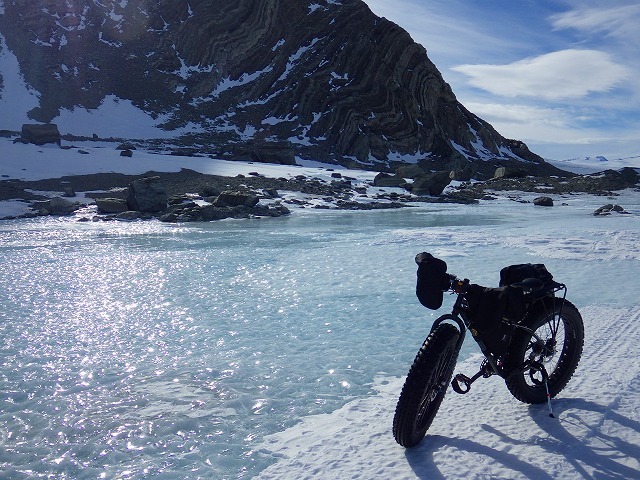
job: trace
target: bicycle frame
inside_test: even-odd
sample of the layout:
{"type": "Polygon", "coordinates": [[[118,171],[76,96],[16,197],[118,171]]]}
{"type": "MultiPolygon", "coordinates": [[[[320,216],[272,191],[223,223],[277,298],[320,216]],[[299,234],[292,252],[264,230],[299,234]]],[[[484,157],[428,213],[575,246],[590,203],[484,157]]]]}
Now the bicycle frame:
{"type": "MultiPolygon", "coordinates": [[[[500,360],[489,350],[472,325],[465,296],[469,283],[469,279],[459,280],[451,274],[451,292],[458,294],[451,313],[442,315],[435,320],[431,328],[431,332],[442,323],[449,321],[456,324],[460,332],[460,336],[456,348],[456,354],[460,351],[466,335],[467,330],[471,331],[474,340],[478,345],[490,369],[483,367],[477,375],[471,379],[461,376],[467,388],[466,392],[470,388],[470,384],[481,375],[487,377],[495,374],[504,378],[516,372],[529,368],[540,370],[544,376],[546,372],[543,365],[535,365],[528,360],[514,370],[507,372],[503,369],[500,360]]],[[[554,327],[551,338],[555,338],[562,313],[562,309],[566,298],[567,290],[566,285],[557,283],[552,290],[535,299],[533,303],[549,295],[553,295],[560,290],[564,291],[559,311],[555,316],[558,320],[554,322],[554,327]]],[[[511,323],[513,327],[525,330],[533,336],[539,343],[543,341],[533,330],[526,326],[518,323],[511,323]]]]}

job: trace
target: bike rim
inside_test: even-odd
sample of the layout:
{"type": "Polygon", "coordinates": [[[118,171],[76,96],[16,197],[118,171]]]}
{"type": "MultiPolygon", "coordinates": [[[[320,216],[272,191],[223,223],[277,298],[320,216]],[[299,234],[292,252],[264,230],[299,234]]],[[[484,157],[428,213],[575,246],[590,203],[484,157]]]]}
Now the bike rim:
{"type": "MultiPolygon", "coordinates": [[[[557,315],[555,315],[535,330],[535,335],[532,336],[525,352],[525,360],[538,364],[543,366],[549,377],[552,377],[562,360],[567,337],[567,333],[564,320],[557,315]]],[[[526,382],[531,388],[539,387],[544,382],[543,373],[539,369],[531,368],[524,377],[526,382]]]]}

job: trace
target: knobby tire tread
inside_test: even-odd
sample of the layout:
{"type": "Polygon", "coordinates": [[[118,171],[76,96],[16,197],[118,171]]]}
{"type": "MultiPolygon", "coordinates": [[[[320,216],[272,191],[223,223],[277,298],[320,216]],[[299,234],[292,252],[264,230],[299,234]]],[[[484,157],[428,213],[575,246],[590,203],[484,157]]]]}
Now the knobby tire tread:
{"type": "Polygon", "coordinates": [[[397,443],[407,448],[413,447],[420,443],[434,419],[451,381],[458,354],[457,347],[460,331],[451,324],[442,323],[432,331],[424,342],[416,356],[408,374],[397,404],[393,424],[393,433],[397,443]],[[427,400],[432,397],[431,401],[427,400]]]}
{"type": "MultiPolygon", "coordinates": [[[[550,397],[554,397],[565,387],[575,372],[581,356],[584,342],[584,327],[581,315],[576,307],[568,301],[565,300],[562,310],[562,316],[565,332],[564,345],[558,345],[556,355],[560,355],[559,361],[554,370],[547,372],[549,376],[548,384],[550,397]]],[[[543,403],[547,401],[547,396],[544,384],[536,385],[531,385],[527,383],[528,370],[516,373],[506,378],[505,382],[509,391],[515,398],[524,403],[533,404],[543,403]]],[[[510,346],[508,357],[509,365],[514,368],[525,360],[532,335],[526,331],[518,330],[510,346]]],[[[541,306],[534,311],[524,323],[534,331],[550,321],[557,312],[561,302],[556,299],[544,302],[541,306]]]]}

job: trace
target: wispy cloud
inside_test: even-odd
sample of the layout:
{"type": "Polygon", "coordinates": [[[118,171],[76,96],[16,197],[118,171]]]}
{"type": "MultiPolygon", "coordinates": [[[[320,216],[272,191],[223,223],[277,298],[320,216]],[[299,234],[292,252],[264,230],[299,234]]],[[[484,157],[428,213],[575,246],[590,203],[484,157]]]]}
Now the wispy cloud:
{"type": "Polygon", "coordinates": [[[577,29],[586,32],[609,35],[620,38],[627,42],[633,39],[640,37],[640,30],[638,26],[640,23],[640,4],[597,8],[576,9],[566,12],[556,14],[551,16],[550,20],[554,28],[559,29],[568,28],[577,29]]]}
{"type": "Polygon", "coordinates": [[[496,95],[508,97],[528,96],[551,100],[579,98],[595,92],[607,92],[631,76],[631,71],[626,67],[615,63],[609,54],[595,50],[568,49],[554,52],[522,60],[505,65],[461,65],[451,69],[469,76],[471,85],[496,95]]]}
{"type": "Polygon", "coordinates": [[[406,29],[418,43],[422,44],[458,98],[468,109],[489,122],[504,136],[525,141],[533,151],[547,158],[570,158],[582,155],[628,156],[638,154],[640,142],[640,51],[640,0],[560,0],[511,2],[506,9],[504,0],[485,0],[478,2],[463,0],[365,0],[377,15],[384,16],[406,29]]]}

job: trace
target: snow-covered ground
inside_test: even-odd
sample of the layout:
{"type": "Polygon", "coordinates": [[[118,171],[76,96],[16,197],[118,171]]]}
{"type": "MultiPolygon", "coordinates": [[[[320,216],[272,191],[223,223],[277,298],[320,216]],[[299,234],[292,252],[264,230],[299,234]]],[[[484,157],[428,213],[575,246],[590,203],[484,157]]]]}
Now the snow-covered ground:
{"type": "MultiPolygon", "coordinates": [[[[248,162],[229,161],[204,157],[191,157],[159,154],[137,149],[131,157],[121,157],[116,143],[87,141],[72,143],[74,148],[62,149],[53,144],[38,146],[15,143],[9,138],[0,138],[0,180],[14,179],[27,180],[38,180],[73,175],[113,172],[127,174],[141,174],[148,171],[177,172],[182,168],[188,168],[204,174],[212,174],[226,176],[247,175],[252,171],[268,177],[290,177],[301,175],[318,178],[327,181],[331,180],[331,170],[336,170],[347,176],[366,182],[373,180],[375,172],[345,169],[339,166],[331,166],[322,163],[297,159],[299,166],[286,166],[248,162]]],[[[568,171],[584,174],[597,172],[607,169],[619,169],[625,167],[640,168],[640,156],[624,159],[608,160],[597,157],[554,162],[555,165],[568,171]]],[[[29,210],[28,203],[16,200],[0,201],[0,219],[23,214],[29,210]]],[[[81,195],[75,200],[83,200],[81,195]]]]}
{"type": "MultiPolygon", "coordinates": [[[[254,450],[272,464],[257,476],[262,479],[434,479],[511,479],[640,478],[640,342],[640,306],[612,305],[610,293],[603,305],[595,297],[582,309],[587,339],[583,356],[573,380],[552,404],[557,418],[549,418],[546,405],[528,406],[513,400],[499,378],[477,381],[468,395],[462,396],[449,391],[427,437],[417,448],[407,451],[396,444],[390,432],[395,405],[404,378],[381,376],[371,387],[377,394],[356,398],[332,413],[306,417],[294,426],[266,437],[254,450]]],[[[262,175],[283,176],[302,174],[330,179],[330,174],[321,163],[290,167],[153,154],[137,150],[132,158],[121,157],[113,144],[91,144],[79,145],[88,155],[51,146],[38,147],[12,143],[10,139],[0,139],[0,177],[30,180],[101,172],[142,173],[149,170],[176,171],[183,167],[206,173],[229,175],[259,171],[262,175]]],[[[638,217],[639,193],[628,191],[622,197],[632,212],[626,224],[603,230],[610,241],[592,242],[594,227],[568,232],[565,237],[535,236],[529,241],[514,234],[499,241],[485,236],[490,230],[464,231],[466,246],[495,244],[494,252],[504,247],[526,248],[538,258],[554,259],[551,248],[564,258],[593,262],[593,278],[583,282],[611,281],[598,277],[598,264],[606,259],[625,263],[617,279],[628,290],[640,287],[637,276],[640,247],[638,217]]],[[[461,262],[469,261],[455,249],[455,229],[409,229],[396,232],[409,243],[439,244],[438,255],[461,262]]],[[[578,212],[586,218],[594,202],[606,203],[612,200],[577,196],[565,199],[569,206],[545,210],[545,219],[553,221],[554,212],[578,212]]],[[[25,208],[25,202],[0,202],[0,218],[25,208]]],[[[469,375],[475,373],[479,359],[475,356],[461,363],[455,371],[469,375]]],[[[373,178],[373,172],[341,171],[365,181],[373,178]]],[[[580,169],[602,170],[600,161],[580,163],[580,169]]],[[[633,159],[606,168],[640,167],[633,159]]],[[[416,349],[422,339],[416,339],[416,349]]]]}
{"type": "MultiPolygon", "coordinates": [[[[293,428],[267,438],[262,447],[281,459],[260,475],[259,479],[307,479],[324,478],[347,479],[567,479],[640,479],[640,367],[637,360],[640,355],[640,308],[610,308],[590,307],[582,311],[588,338],[575,378],[553,403],[555,419],[548,416],[547,405],[526,406],[513,399],[499,378],[477,381],[468,395],[457,395],[450,389],[427,436],[418,447],[406,451],[395,443],[389,431],[396,400],[404,379],[384,380],[375,385],[378,395],[352,402],[334,413],[308,418],[293,428]]],[[[456,369],[469,375],[476,372],[480,360],[474,356],[456,369]]]]}

